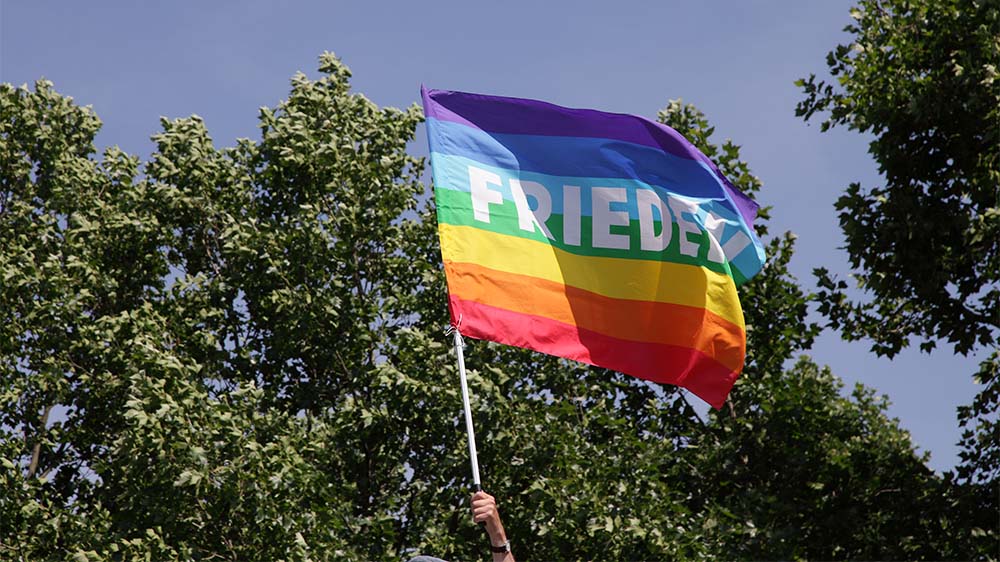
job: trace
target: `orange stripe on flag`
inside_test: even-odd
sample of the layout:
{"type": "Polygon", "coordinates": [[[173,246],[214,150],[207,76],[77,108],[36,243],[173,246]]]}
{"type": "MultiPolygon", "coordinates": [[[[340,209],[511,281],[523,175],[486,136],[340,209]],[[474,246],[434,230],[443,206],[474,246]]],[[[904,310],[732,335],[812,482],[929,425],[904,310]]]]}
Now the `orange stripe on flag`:
{"type": "Polygon", "coordinates": [[[578,288],[543,279],[499,271],[472,264],[446,261],[445,266],[450,294],[466,301],[472,301],[522,314],[529,314],[627,340],[684,347],[700,351],[733,371],[739,371],[743,364],[745,352],[745,336],[741,328],[706,309],[676,304],[611,298],[578,288]]]}

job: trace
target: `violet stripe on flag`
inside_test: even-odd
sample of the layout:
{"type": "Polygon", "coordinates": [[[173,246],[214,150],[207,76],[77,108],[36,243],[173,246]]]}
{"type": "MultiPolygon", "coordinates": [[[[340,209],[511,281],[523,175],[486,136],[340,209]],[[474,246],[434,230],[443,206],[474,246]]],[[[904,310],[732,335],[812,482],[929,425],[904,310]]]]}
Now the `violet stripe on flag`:
{"type": "Polygon", "coordinates": [[[751,225],[758,206],[729,183],[710,160],[672,129],[638,117],[590,110],[569,109],[538,101],[422,89],[430,145],[442,249],[448,280],[452,321],[464,335],[520,346],[612,369],[650,380],[684,386],[717,408],[722,405],[742,367],[745,350],[745,329],[736,289],[763,267],[763,248],[751,225]]]}
{"type": "MultiPolygon", "coordinates": [[[[717,166],[673,129],[637,116],[584,109],[567,108],[541,101],[525,99],[438,90],[433,90],[427,93],[434,98],[432,106],[426,103],[428,96],[424,96],[425,116],[438,121],[451,121],[494,133],[503,133],[573,137],[590,137],[646,145],[674,155],[702,162],[716,172],[751,228],[759,205],[736,188],[719,172],[717,166]]],[[[422,87],[422,94],[428,92],[422,87]]]]}

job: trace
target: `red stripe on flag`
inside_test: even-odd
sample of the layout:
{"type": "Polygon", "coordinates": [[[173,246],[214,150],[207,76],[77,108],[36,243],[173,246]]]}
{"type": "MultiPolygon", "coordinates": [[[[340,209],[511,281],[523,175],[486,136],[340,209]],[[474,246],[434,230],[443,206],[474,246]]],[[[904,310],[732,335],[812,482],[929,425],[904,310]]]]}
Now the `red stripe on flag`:
{"type": "Polygon", "coordinates": [[[717,409],[721,408],[740,371],[731,370],[703,353],[686,347],[620,339],[568,324],[537,316],[519,313],[455,297],[448,296],[453,320],[461,319],[460,332],[465,336],[521,347],[610,369],[655,382],[676,385],[687,389],[717,409]]]}

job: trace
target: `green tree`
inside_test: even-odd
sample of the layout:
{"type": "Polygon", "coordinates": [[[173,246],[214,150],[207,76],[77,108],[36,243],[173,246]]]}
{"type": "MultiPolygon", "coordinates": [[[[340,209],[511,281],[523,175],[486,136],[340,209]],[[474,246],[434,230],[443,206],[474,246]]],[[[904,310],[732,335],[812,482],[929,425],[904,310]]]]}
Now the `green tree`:
{"type": "Polygon", "coordinates": [[[829,53],[826,62],[834,79],[828,82],[813,76],[799,82],[805,96],[795,111],[806,120],[825,113],[822,130],[838,125],[873,136],[869,150],[885,180],[885,186],[866,188],[852,183],[836,204],[858,288],[870,298],[858,302],[849,298],[847,283],[833,278],[826,269],[818,269],[820,310],[847,339],[870,338],[874,352],[892,357],[914,337],[922,339],[921,348],[927,352],[943,339],[961,354],[983,351],[988,354],[975,378],[985,387],[972,405],[959,410],[960,422],[965,428],[960,476],[974,482],[993,482],[994,498],[1000,464],[997,418],[1000,371],[996,345],[1000,334],[1000,52],[1000,5],[990,0],[862,0],[850,13],[855,21],[845,28],[853,40],[829,53]]]}
{"type": "Polygon", "coordinates": [[[199,117],[164,122],[148,165],[111,148],[100,161],[92,158],[98,118],[40,81],[34,91],[3,85],[0,94],[0,271],[0,385],[4,491],[0,496],[2,558],[43,559],[74,553],[95,559],[142,552],[155,558],[300,559],[375,558],[392,554],[394,504],[369,505],[403,479],[404,470],[383,441],[357,430],[380,411],[372,405],[374,392],[392,393],[374,362],[394,296],[384,290],[406,292],[410,280],[399,252],[400,216],[414,207],[419,163],[404,152],[420,116],[418,110],[381,109],[348,89],[349,72],[334,56],[323,55],[320,81],[296,75],[289,100],[261,115],[262,142],[240,141],[234,149],[215,150],[199,117]],[[365,544],[365,534],[382,538],[365,544]]]}
{"type": "MultiPolygon", "coordinates": [[[[423,164],[405,151],[421,117],[417,109],[379,108],[350,89],[348,69],[329,52],[320,58],[320,78],[293,77],[289,99],[259,113],[261,139],[218,150],[199,117],[163,121],[147,162],[113,149],[95,157],[96,116],[40,80],[33,90],[0,85],[0,505],[0,559],[398,560],[419,551],[455,559],[486,559],[485,538],[468,514],[469,470],[454,357],[443,331],[448,316],[432,205],[418,179],[423,164]]],[[[807,361],[785,368],[810,345],[819,328],[806,321],[809,297],[788,273],[793,236],[770,237],[768,268],[742,289],[750,350],[747,366],[727,408],[703,420],[679,390],[516,348],[469,340],[467,353],[484,482],[498,496],[516,551],[529,559],[700,559],[731,558],[976,556],[945,506],[953,485],[926,471],[906,435],[869,393],[842,399],[834,376],[807,361]],[[912,539],[896,549],[902,526],[912,539]]],[[[712,144],[713,129],[694,107],[673,102],[659,117],[692,139],[742,190],[758,195],[761,187],[733,143],[712,144]]]]}
{"type": "MultiPolygon", "coordinates": [[[[724,411],[711,413],[710,422],[687,434],[690,446],[684,450],[691,511],[708,514],[704,521],[704,541],[714,545],[713,555],[727,559],[986,559],[994,554],[990,546],[995,538],[994,513],[987,508],[989,500],[932,473],[918,457],[908,433],[886,415],[887,402],[859,384],[847,398],[841,395],[842,384],[836,376],[800,354],[810,347],[820,327],[807,321],[808,304],[815,296],[805,293],[788,271],[795,236],[789,233],[769,239],[766,268],[740,290],[748,331],[748,355],[746,365],[724,411]]],[[[744,191],[759,198],[761,183],[739,157],[739,147],[728,140],[718,146],[709,139],[715,130],[697,109],[674,102],[660,114],[660,120],[678,130],[720,165],[720,169],[744,191]]],[[[758,231],[765,236],[768,212],[765,207],[758,231]]]]}

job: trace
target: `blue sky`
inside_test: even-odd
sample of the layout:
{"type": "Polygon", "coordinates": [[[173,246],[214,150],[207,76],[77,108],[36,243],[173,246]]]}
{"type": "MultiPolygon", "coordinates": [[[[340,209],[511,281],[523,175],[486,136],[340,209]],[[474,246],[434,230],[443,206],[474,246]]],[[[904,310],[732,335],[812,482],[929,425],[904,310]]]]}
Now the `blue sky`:
{"type": "MultiPolygon", "coordinates": [[[[535,98],[567,106],[586,107],[652,117],[674,97],[696,104],[716,126],[717,140],[732,138],[764,185],[759,201],[773,207],[772,234],[789,229],[799,236],[792,270],[807,287],[813,287],[811,269],[822,265],[845,277],[849,269],[832,203],[850,182],[879,185],[877,169],[866,153],[868,138],[842,130],[820,134],[818,124],[807,125],[793,115],[799,94],[792,82],[812,72],[824,74],[826,53],[848,37],[840,30],[849,22],[850,2],[553,2],[398,2],[278,1],[70,2],[0,0],[0,81],[21,85],[44,76],[82,105],[92,105],[105,124],[97,142],[102,146],[114,145],[145,158],[154,148],[148,137],[157,131],[159,117],[202,115],[218,147],[232,145],[237,137],[257,138],[257,108],[274,105],[288,94],[290,76],[300,70],[315,77],[318,55],[326,49],[337,53],[354,72],[353,87],[380,105],[406,106],[419,101],[419,86],[535,98]]],[[[977,388],[970,379],[978,361],[954,356],[946,345],[929,356],[910,349],[891,361],[870,355],[866,342],[847,343],[827,331],[810,353],[819,363],[828,365],[850,386],[859,381],[890,397],[890,411],[912,435],[921,450],[932,452],[931,467],[942,471],[957,463],[955,407],[970,402],[977,388]]],[[[415,154],[427,154],[423,129],[412,146],[415,154]]]]}

